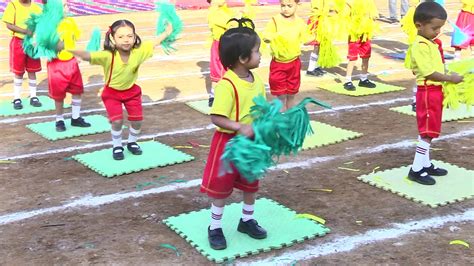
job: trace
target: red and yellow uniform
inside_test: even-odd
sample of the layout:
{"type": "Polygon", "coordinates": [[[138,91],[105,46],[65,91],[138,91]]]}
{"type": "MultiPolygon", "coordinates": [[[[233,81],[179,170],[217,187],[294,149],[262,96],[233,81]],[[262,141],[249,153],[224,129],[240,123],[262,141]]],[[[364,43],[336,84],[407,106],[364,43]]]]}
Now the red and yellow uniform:
{"type": "Polygon", "coordinates": [[[110,122],[123,119],[122,108],[122,103],[128,112],[128,121],[139,121],[143,120],[141,95],[142,95],[141,88],[135,84],[138,77],[138,69],[143,62],[153,56],[154,44],[150,41],[141,43],[140,47],[132,49],[127,63],[122,62],[120,55],[117,50],[114,55],[109,51],[91,52],[91,64],[96,65],[101,65],[104,70],[104,75],[106,83],[102,93],[102,97],[110,122]]]}
{"type": "MultiPolygon", "coordinates": [[[[218,82],[215,88],[215,99],[210,114],[223,116],[234,121],[249,125],[253,122],[250,113],[250,108],[254,105],[253,98],[260,95],[265,96],[265,91],[264,84],[257,75],[253,74],[254,82],[248,82],[241,79],[231,70],[228,70],[221,81],[218,82]]],[[[233,173],[226,173],[222,167],[221,156],[224,150],[226,143],[234,137],[236,132],[217,127],[212,140],[210,150],[204,172],[200,191],[207,194],[213,198],[227,198],[232,192],[234,187],[246,192],[258,192],[258,181],[252,183],[248,183],[245,178],[241,177],[238,171],[232,165],[233,173]]]]}
{"type": "MultiPolygon", "coordinates": [[[[10,44],[10,69],[14,74],[23,75],[25,71],[28,72],[37,72],[41,71],[41,64],[40,60],[31,58],[24,53],[22,43],[25,36],[23,34],[15,32],[11,32],[12,38],[10,44]]],[[[32,14],[38,14],[42,12],[41,7],[33,1],[29,4],[24,4],[16,0],[11,0],[8,4],[3,15],[2,21],[17,26],[23,29],[27,29],[26,22],[31,15],[32,14]]]]}

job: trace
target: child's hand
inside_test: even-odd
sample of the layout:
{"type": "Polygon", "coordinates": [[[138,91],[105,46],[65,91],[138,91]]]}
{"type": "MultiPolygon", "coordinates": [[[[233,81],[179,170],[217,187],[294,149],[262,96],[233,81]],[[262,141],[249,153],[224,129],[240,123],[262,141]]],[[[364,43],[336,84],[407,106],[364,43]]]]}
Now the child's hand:
{"type": "Polygon", "coordinates": [[[33,32],[27,29],[25,34],[29,36],[33,36],[33,32]]]}
{"type": "Polygon", "coordinates": [[[456,84],[460,83],[462,82],[464,78],[456,73],[451,73],[453,74],[449,75],[449,82],[456,84]]]}
{"type": "Polygon", "coordinates": [[[252,125],[249,125],[241,124],[241,126],[239,130],[238,129],[238,133],[243,135],[249,138],[253,138],[254,137],[254,133],[252,125]]]}

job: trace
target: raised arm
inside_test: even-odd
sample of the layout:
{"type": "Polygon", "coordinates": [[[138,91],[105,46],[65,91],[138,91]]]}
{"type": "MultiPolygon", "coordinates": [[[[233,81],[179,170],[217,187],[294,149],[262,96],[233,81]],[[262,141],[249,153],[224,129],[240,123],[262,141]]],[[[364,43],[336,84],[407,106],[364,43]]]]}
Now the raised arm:
{"type": "Polygon", "coordinates": [[[80,58],[81,60],[90,62],[91,60],[91,56],[90,52],[86,51],[74,50],[68,50],[68,52],[72,53],[74,56],[80,58]]]}
{"type": "Polygon", "coordinates": [[[163,41],[164,40],[172,33],[173,29],[171,24],[169,22],[168,24],[164,32],[163,32],[159,35],[157,37],[155,44],[154,43],[155,49],[158,45],[159,47],[163,41]]]}

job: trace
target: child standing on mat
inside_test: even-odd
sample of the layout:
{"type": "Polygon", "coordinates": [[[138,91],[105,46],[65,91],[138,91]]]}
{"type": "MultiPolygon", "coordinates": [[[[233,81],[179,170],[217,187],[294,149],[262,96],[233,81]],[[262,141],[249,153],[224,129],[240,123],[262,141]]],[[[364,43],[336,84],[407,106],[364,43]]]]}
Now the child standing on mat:
{"type": "Polygon", "coordinates": [[[233,188],[242,190],[244,200],[241,219],[238,225],[237,230],[248,235],[253,238],[258,239],[266,238],[267,232],[261,227],[253,217],[255,197],[259,185],[258,181],[249,184],[233,166],[233,173],[226,173],[222,166],[221,156],[227,143],[237,134],[242,134],[252,139],[254,135],[250,113],[250,108],[254,105],[253,98],[260,95],[265,96],[265,90],[263,82],[250,70],[259,67],[261,55],[259,51],[260,45],[260,40],[254,29],[253,23],[248,19],[233,20],[239,22],[239,27],[230,29],[223,34],[220,40],[219,53],[221,62],[228,70],[221,81],[217,83],[215,90],[215,100],[210,112],[212,121],[217,127],[212,140],[210,150],[204,172],[200,191],[207,194],[213,201],[211,207],[211,221],[208,231],[208,238],[211,247],[216,250],[225,249],[227,245],[222,229],[221,221],[223,214],[226,199],[232,194],[233,188]],[[250,23],[252,28],[245,27],[250,23]]]}
{"type": "MultiPolygon", "coordinates": [[[[55,101],[56,117],[55,127],[57,132],[64,132],[66,129],[63,112],[64,99],[67,91],[72,94],[72,113],[71,126],[80,127],[90,127],[91,125],[84,120],[80,115],[81,103],[81,97],[84,91],[82,77],[78,63],[73,54],[66,50],[74,50],[76,45],[76,41],[80,36],[80,31],[75,21],[72,17],[65,17],[58,26],[57,33],[65,49],[58,52],[57,57],[50,62],[47,63],[49,96],[55,101]]],[[[67,2],[63,0],[64,14],[66,14],[68,10],[67,2]]],[[[43,4],[47,4],[48,0],[42,0],[43,4]]]]}
{"type": "Polygon", "coordinates": [[[456,45],[452,44],[455,49],[455,58],[460,60],[461,56],[461,50],[470,48],[471,52],[471,56],[474,56],[474,0],[461,0],[463,5],[457,19],[456,24],[461,30],[468,34],[469,39],[465,43],[460,45],[456,45]]]}
{"type": "Polygon", "coordinates": [[[417,91],[416,96],[417,100],[416,113],[419,136],[419,141],[417,145],[413,164],[408,175],[409,179],[424,185],[433,185],[437,182],[431,176],[443,176],[447,174],[447,170],[438,168],[431,163],[429,155],[431,141],[440,135],[442,118],[443,104],[443,99],[442,82],[461,83],[464,78],[455,73],[445,74],[445,68],[443,63],[442,54],[439,49],[439,44],[433,40],[440,34],[440,29],[445,23],[447,18],[447,14],[444,8],[440,5],[434,2],[423,2],[415,9],[414,20],[418,33],[414,42],[410,48],[412,69],[416,76],[417,85],[417,91]]]}
{"type": "Polygon", "coordinates": [[[104,104],[110,121],[112,126],[111,132],[113,145],[113,158],[116,160],[123,160],[124,156],[122,144],[122,135],[123,117],[122,106],[124,106],[128,114],[128,119],[131,123],[128,140],[127,148],[133,155],[141,155],[142,151],[140,147],[136,142],[140,133],[143,119],[142,110],[141,88],[135,83],[138,76],[138,69],[143,62],[153,56],[154,47],[160,45],[163,40],[172,33],[172,28],[169,23],[166,31],[159,35],[155,43],[151,41],[142,42],[140,38],[135,31],[135,26],[129,20],[118,20],[111,25],[105,36],[104,47],[104,51],[95,52],[79,51],[70,51],[76,56],[95,65],[100,65],[104,68],[105,86],[101,95],[104,104]]]}
{"type": "Polygon", "coordinates": [[[2,19],[6,24],[7,28],[11,31],[12,38],[10,42],[10,48],[9,55],[10,70],[14,75],[14,84],[13,108],[17,110],[22,109],[23,105],[21,99],[21,93],[23,78],[25,71],[28,73],[30,97],[30,105],[37,107],[41,107],[42,105],[37,96],[37,89],[36,72],[41,72],[41,64],[40,59],[34,59],[25,54],[22,45],[25,35],[32,35],[32,32],[27,29],[26,21],[27,21],[31,14],[38,14],[42,11],[39,5],[30,0],[13,0],[8,3],[2,19]]]}
{"type": "Polygon", "coordinates": [[[271,94],[279,98],[283,104],[282,111],[289,109],[294,105],[295,96],[298,92],[300,87],[301,79],[300,73],[301,69],[301,62],[300,58],[301,52],[301,44],[308,43],[313,39],[309,32],[307,25],[304,20],[297,16],[296,11],[300,0],[280,0],[281,12],[270,20],[267,25],[264,34],[264,42],[269,43],[273,57],[270,66],[269,82],[271,94]]]}
{"type": "Polygon", "coordinates": [[[349,31],[348,54],[347,58],[349,61],[347,65],[346,76],[346,81],[343,86],[347,91],[355,91],[356,87],[352,82],[352,73],[359,56],[362,60],[362,71],[358,85],[359,87],[374,88],[377,86],[368,79],[368,74],[369,60],[371,56],[371,39],[376,27],[375,18],[379,15],[373,0],[349,0],[346,7],[349,17],[348,23],[349,31]]]}
{"type": "MultiPolygon", "coordinates": [[[[306,73],[307,75],[316,76],[322,76],[326,73],[318,66],[319,48],[320,44],[315,38],[310,44],[314,46],[314,48],[310,55],[308,67],[306,73]]],[[[325,0],[311,0],[311,7],[312,13],[308,20],[307,24],[310,25],[310,31],[316,34],[320,16],[323,14],[324,4],[325,0]]]]}

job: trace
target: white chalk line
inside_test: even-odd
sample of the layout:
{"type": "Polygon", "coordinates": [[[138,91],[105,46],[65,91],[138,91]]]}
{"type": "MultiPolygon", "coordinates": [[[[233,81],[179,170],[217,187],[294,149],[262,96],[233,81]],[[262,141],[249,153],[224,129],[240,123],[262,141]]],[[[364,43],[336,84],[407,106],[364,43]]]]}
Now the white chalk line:
{"type": "Polygon", "coordinates": [[[266,259],[247,262],[237,263],[237,265],[278,265],[289,264],[292,262],[307,260],[338,253],[351,251],[357,248],[368,245],[374,244],[378,242],[392,239],[396,239],[411,234],[415,234],[425,230],[429,230],[442,227],[449,223],[460,223],[474,221],[474,209],[470,208],[465,211],[460,213],[434,217],[405,223],[396,223],[389,227],[378,229],[368,231],[362,234],[338,237],[330,242],[308,245],[299,250],[288,251],[276,257],[270,257],[266,259]]]}
{"type": "MultiPolygon", "coordinates": [[[[165,192],[175,191],[182,188],[188,188],[197,186],[201,183],[201,179],[194,179],[181,184],[181,185],[168,186],[135,192],[116,193],[100,196],[86,196],[63,205],[54,207],[25,211],[16,212],[0,216],[0,225],[7,224],[31,218],[40,215],[50,214],[68,209],[68,208],[91,207],[95,207],[120,201],[130,198],[139,198],[148,195],[157,194],[165,192]]],[[[311,159],[295,163],[289,163],[281,164],[276,167],[269,169],[271,171],[301,167],[304,168],[319,163],[326,162],[355,155],[379,152],[386,150],[386,149],[405,148],[416,145],[412,140],[404,140],[396,143],[380,145],[362,150],[339,156],[321,157],[315,157],[311,159]]],[[[474,129],[443,136],[440,140],[446,140],[469,136],[474,134],[474,129]]]]}

